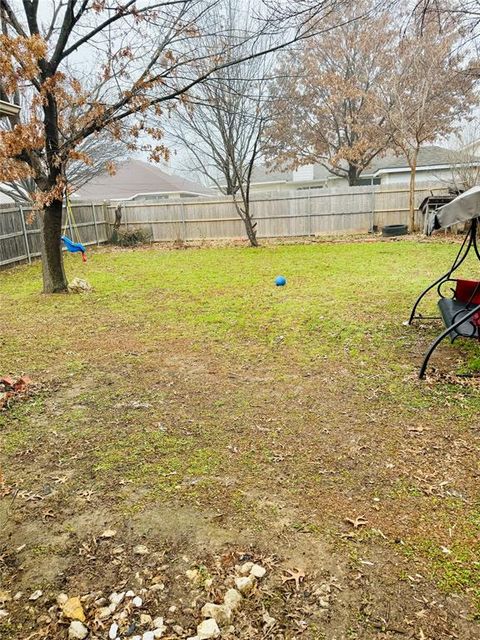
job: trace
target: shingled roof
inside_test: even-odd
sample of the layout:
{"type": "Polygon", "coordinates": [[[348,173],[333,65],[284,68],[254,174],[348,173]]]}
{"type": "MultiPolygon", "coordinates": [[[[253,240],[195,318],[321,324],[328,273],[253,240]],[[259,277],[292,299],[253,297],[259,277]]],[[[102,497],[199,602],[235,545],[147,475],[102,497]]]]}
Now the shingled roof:
{"type": "MultiPolygon", "coordinates": [[[[450,166],[458,163],[465,162],[465,158],[461,153],[435,145],[430,145],[420,149],[417,160],[417,168],[425,167],[450,166]]],[[[399,169],[409,169],[405,156],[398,156],[390,153],[385,156],[376,158],[368,169],[363,174],[369,175],[378,172],[399,169]]]]}
{"type": "Polygon", "coordinates": [[[93,201],[114,200],[126,200],[145,195],[159,194],[176,194],[189,196],[202,195],[212,195],[213,191],[193,181],[166,172],[158,167],[143,161],[135,159],[129,159],[117,166],[116,174],[112,176],[107,173],[97,176],[77,191],[74,195],[76,199],[93,201]]]}

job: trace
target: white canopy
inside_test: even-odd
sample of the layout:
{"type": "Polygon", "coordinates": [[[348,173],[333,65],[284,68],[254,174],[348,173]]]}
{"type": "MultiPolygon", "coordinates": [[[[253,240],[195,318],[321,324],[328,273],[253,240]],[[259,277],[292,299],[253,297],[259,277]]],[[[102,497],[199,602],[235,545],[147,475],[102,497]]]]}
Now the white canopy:
{"type": "Polygon", "coordinates": [[[425,233],[429,235],[435,230],[447,228],[455,224],[467,222],[480,216],[480,186],[476,186],[461,194],[449,203],[439,208],[436,212],[432,212],[427,218],[425,222],[425,233]]]}

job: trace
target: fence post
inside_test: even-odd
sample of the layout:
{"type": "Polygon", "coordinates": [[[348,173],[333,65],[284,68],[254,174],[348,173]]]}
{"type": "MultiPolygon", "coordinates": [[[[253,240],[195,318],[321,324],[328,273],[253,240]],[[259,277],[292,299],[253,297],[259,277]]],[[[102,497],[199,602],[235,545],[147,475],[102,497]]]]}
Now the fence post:
{"type": "Polygon", "coordinates": [[[312,234],[312,203],[311,190],[309,187],[308,192],[308,235],[311,236],[312,234]]]}
{"type": "Polygon", "coordinates": [[[104,201],[102,206],[103,214],[104,231],[108,243],[110,236],[110,226],[109,215],[108,206],[106,202],[107,201],[104,201]]]}
{"type": "Polygon", "coordinates": [[[369,233],[373,233],[374,228],[375,224],[374,225],[375,211],[375,187],[373,183],[373,179],[372,177],[371,188],[371,213],[370,226],[369,233]]]}
{"type": "Polygon", "coordinates": [[[26,251],[29,264],[31,264],[31,261],[32,263],[27,230],[26,226],[23,207],[19,204],[19,211],[21,219],[22,227],[23,234],[25,243],[26,251]]]}
{"type": "Polygon", "coordinates": [[[182,228],[183,230],[183,241],[186,242],[187,240],[186,215],[185,217],[185,204],[183,201],[181,204],[182,228]]]}
{"type": "Polygon", "coordinates": [[[97,221],[95,207],[94,203],[92,201],[91,205],[93,217],[94,226],[95,230],[96,244],[99,245],[99,238],[98,234],[97,221]]]}

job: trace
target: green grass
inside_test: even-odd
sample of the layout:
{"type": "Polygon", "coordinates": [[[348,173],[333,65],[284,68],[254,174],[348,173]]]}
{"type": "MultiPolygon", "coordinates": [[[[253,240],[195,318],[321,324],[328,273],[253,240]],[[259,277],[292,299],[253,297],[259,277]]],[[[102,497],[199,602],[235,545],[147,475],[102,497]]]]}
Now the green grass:
{"type": "MultiPolygon", "coordinates": [[[[85,277],[95,288],[90,295],[42,296],[40,264],[0,272],[1,374],[27,373],[45,387],[35,397],[0,415],[0,429],[6,474],[21,477],[22,486],[33,490],[40,475],[58,473],[58,463],[74,470],[67,492],[89,487],[123,510],[140,511],[154,500],[189,500],[203,508],[215,504],[234,524],[247,517],[254,529],[264,529],[289,508],[292,533],[322,537],[326,532],[343,530],[345,519],[365,512],[372,527],[407,541],[411,561],[425,562],[441,588],[479,598],[478,549],[472,545],[473,526],[478,526],[476,442],[471,420],[480,410],[478,387],[441,379],[425,384],[415,378],[424,350],[440,329],[439,324],[411,327],[402,325],[418,292],[447,268],[457,248],[453,243],[397,242],[348,243],[168,251],[154,249],[92,252],[86,266],[73,256],[66,256],[67,275],[85,277]],[[443,480],[469,498],[454,507],[448,497],[437,497],[443,480]],[[448,539],[456,553],[450,557],[436,551],[448,539]],[[279,289],[272,284],[276,275],[286,275],[288,286],[279,289]],[[424,435],[410,435],[413,426],[425,427],[424,435]],[[379,511],[372,510],[373,498],[379,499],[379,511]]],[[[443,371],[478,371],[480,356],[477,343],[444,344],[431,362],[443,371]]],[[[382,544],[382,537],[364,536],[367,544],[382,544]]],[[[434,296],[425,304],[424,312],[434,311],[434,296]]]]}

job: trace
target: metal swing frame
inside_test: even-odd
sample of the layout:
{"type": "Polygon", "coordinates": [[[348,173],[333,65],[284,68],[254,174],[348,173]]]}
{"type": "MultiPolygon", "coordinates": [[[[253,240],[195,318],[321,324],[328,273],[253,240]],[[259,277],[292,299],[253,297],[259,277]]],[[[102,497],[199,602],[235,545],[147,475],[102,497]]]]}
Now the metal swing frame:
{"type": "Polygon", "coordinates": [[[464,239],[460,248],[449,270],[425,289],[418,297],[412,309],[408,322],[410,326],[416,319],[427,320],[443,319],[446,328],[431,344],[425,356],[419,372],[419,378],[424,380],[427,367],[430,359],[436,349],[445,338],[450,337],[452,344],[458,337],[471,338],[480,338],[480,328],[470,320],[480,311],[480,304],[476,305],[465,303],[453,314],[446,314],[442,312],[442,301],[448,298],[442,291],[442,286],[449,282],[456,283],[456,279],[451,277],[464,262],[473,247],[478,260],[480,261],[480,251],[477,238],[479,226],[479,218],[472,218],[470,228],[464,239]],[[442,316],[424,316],[417,312],[419,305],[426,295],[436,287],[439,298],[438,302],[442,316]]]}

